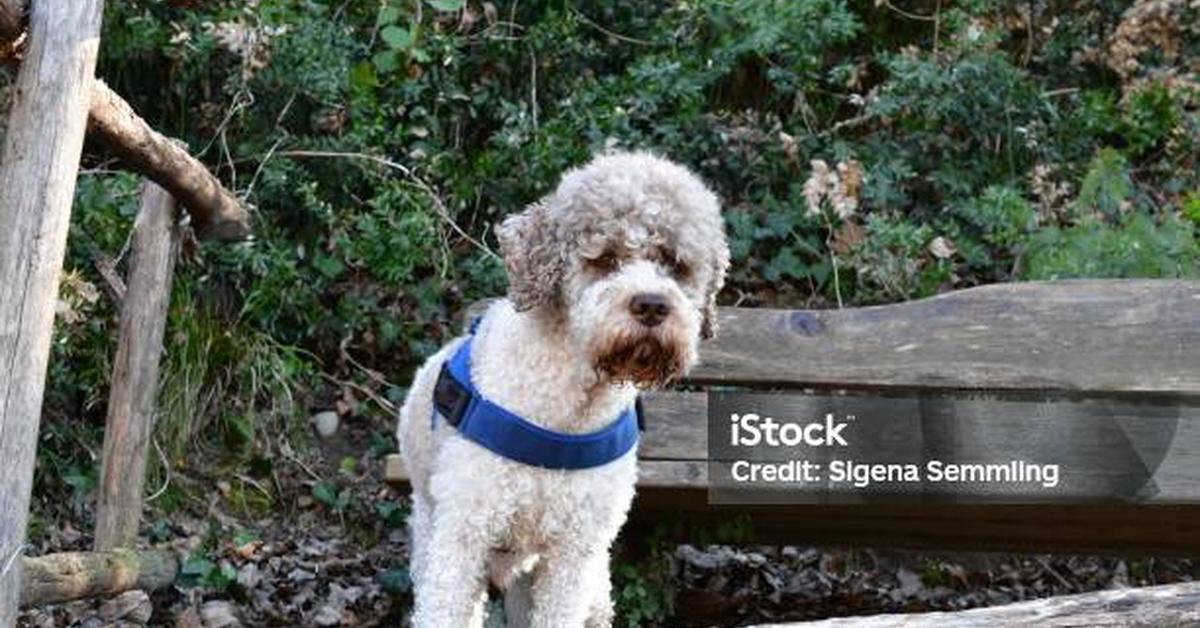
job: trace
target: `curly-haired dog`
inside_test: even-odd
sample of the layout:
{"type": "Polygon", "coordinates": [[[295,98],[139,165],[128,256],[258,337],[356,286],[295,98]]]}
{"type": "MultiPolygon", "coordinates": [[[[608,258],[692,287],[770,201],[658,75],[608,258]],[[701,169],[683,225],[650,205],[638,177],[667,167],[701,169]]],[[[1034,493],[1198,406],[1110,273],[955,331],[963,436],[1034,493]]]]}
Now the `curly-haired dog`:
{"type": "Polygon", "coordinates": [[[599,466],[567,470],[527,464],[498,454],[466,437],[435,408],[435,387],[441,395],[444,366],[467,343],[468,374],[479,396],[547,431],[563,435],[587,435],[603,429],[633,406],[639,388],[658,386],[686,372],[696,362],[698,341],[716,333],[715,296],[723,284],[730,257],[717,197],[688,169],[648,153],[608,154],[566,174],[552,194],[505,220],[497,231],[510,282],[508,297],[489,307],[473,335],[454,340],[432,357],[418,372],[399,416],[398,439],[414,492],[411,517],[412,565],[416,602],[412,623],[418,628],[452,628],[481,625],[488,577],[502,588],[520,573],[531,581],[529,624],[536,628],[569,628],[612,625],[608,553],[631,504],[637,472],[635,448],[599,466]]]}

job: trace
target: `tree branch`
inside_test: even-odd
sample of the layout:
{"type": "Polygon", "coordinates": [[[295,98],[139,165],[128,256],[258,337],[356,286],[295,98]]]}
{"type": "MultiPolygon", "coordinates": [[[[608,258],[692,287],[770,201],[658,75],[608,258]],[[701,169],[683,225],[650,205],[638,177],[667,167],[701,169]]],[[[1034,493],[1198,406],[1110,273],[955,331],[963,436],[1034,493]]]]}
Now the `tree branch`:
{"type": "Polygon", "coordinates": [[[88,133],[100,140],[129,166],[169,191],[189,213],[198,237],[226,240],[242,239],[249,235],[249,215],[242,203],[217,180],[204,165],[189,154],[178,142],[155,131],[133,111],[129,104],[113,91],[102,80],[97,79],[92,89],[88,133]]]}

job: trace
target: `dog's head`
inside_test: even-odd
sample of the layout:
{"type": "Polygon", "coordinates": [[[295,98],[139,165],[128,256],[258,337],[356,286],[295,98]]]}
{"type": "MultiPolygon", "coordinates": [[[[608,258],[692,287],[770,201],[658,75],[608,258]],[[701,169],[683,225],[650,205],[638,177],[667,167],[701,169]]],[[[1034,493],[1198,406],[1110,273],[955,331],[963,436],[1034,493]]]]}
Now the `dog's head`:
{"type": "Polygon", "coordinates": [[[646,153],[622,153],[599,157],[585,166],[567,173],[553,193],[504,221],[497,231],[510,282],[509,297],[518,311],[540,308],[552,319],[563,323],[570,338],[588,357],[594,369],[609,382],[633,382],[642,387],[661,385],[683,374],[696,362],[698,341],[716,334],[715,296],[722,286],[729,263],[729,252],[717,197],[689,169],[646,153]]]}

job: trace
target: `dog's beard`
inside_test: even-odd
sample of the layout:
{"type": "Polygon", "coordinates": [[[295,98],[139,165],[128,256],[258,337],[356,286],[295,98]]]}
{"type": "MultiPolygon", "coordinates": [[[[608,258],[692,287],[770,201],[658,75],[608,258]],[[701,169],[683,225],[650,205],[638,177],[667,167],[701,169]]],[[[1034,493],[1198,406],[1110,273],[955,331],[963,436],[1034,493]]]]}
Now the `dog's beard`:
{"type": "Polygon", "coordinates": [[[626,333],[617,335],[603,345],[595,354],[594,367],[609,381],[615,383],[632,383],[640,389],[662,387],[685,371],[686,349],[677,343],[653,333],[634,334],[626,333]]]}

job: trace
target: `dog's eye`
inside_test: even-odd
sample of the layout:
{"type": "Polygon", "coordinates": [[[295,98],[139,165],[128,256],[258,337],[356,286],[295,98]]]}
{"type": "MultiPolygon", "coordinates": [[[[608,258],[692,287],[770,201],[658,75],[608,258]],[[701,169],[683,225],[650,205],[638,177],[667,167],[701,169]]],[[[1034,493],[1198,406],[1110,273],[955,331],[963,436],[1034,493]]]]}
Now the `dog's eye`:
{"type": "Polygon", "coordinates": [[[618,269],[619,261],[616,255],[612,253],[606,253],[596,258],[588,259],[585,263],[588,269],[601,274],[609,274],[618,269]]]}
{"type": "Polygon", "coordinates": [[[684,280],[690,277],[692,270],[688,264],[676,256],[672,250],[664,247],[655,251],[650,257],[654,260],[676,280],[684,280]]]}
{"type": "Polygon", "coordinates": [[[677,280],[683,280],[689,278],[693,269],[685,262],[676,258],[671,257],[667,257],[663,263],[670,275],[677,280]]]}

